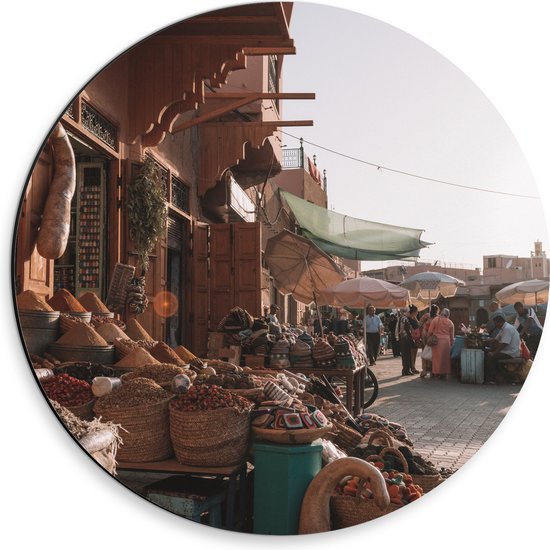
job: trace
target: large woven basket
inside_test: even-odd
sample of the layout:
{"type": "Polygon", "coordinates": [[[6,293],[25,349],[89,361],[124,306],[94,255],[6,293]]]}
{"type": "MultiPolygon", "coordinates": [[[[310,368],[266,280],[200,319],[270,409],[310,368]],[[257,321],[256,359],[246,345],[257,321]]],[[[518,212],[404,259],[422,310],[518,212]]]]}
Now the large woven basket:
{"type": "Polygon", "coordinates": [[[231,466],[242,462],[247,452],[250,435],[250,414],[251,408],[240,412],[236,408],[230,407],[212,410],[196,411],[182,411],[170,406],[170,435],[177,461],[190,466],[209,466],[214,467],[231,466]]]}
{"type": "Polygon", "coordinates": [[[341,529],[361,524],[385,515],[400,508],[401,507],[395,504],[390,504],[386,510],[383,510],[378,507],[373,499],[365,500],[361,498],[343,495],[333,495],[330,500],[330,510],[333,530],[341,529]]]}
{"type": "Polygon", "coordinates": [[[66,407],[67,409],[82,420],[91,421],[94,417],[93,407],[95,403],[95,399],[92,400],[82,405],[69,407],[66,407]]]}
{"type": "Polygon", "coordinates": [[[94,406],[94,413],[105,421],[111,421],[122,426],[120,433],[123,443],[118,449],[116,459],[120,461],[131,462],[150,462],[163,460],[173,456],[173,451],[170,438],[169,419],[169,405],[171,397],[155,404],[122,408],[99,409],[94,406]]]}

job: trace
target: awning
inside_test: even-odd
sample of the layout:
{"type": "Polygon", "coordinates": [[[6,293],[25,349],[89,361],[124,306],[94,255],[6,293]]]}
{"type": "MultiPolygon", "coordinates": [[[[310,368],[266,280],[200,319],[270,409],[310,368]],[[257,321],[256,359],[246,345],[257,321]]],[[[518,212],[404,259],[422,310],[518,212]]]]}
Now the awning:
{"type": "Polygon", "coordinates": [[[380,261],[385,260],[405,260],[419,257],[421,249],[431,244],[420,239],[421,234],[424,230],[391,225],[358,219],[322,208],[285,191],[281,191],[300,226],[302,234],[313,241],[326,253],[347,259],[380,261]]]}

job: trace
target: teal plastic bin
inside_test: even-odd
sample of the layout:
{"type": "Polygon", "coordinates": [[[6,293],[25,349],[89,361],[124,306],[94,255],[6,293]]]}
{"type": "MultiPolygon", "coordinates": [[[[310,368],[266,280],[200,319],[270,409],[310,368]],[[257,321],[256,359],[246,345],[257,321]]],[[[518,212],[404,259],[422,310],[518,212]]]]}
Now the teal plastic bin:
{"type": "Polygon", "coordinates": [[[288,535],[298,534],[299,520],[302,500],[307,488],[312,480],[322,468],[322,444],[318,442],[301,445],[284,445],[265,442],[256,442],[253,449],[254,457],[254,479],[253,532],[257,534],[288,535]]]}

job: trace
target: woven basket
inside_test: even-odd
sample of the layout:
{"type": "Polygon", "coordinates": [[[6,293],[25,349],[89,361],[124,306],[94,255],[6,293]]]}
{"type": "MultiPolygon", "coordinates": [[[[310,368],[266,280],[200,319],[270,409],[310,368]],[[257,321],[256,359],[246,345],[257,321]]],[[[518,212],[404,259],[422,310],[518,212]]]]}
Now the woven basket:
{"type": "Polygon", "coordinates": [[[369,461],[373,456],[379,458],[380,458],[383,463],[384,459],[387,454],[392,454],[396,456],[399,460],[401,464],[401,469],[397,470],[403,473],[407,474],[409,473],[409,469],[407,461],[404,456],[399,450],[392,447],[385,447],[380,451],[379,455],[372,455],[365,460],[369,461]]]}
{"type": "Polygon", "coordinates": [[[400,508],[400,506],[391,503],[387,509],[383,510],[378,507],[373,499],[366,500],[361,498],[342,495],[333,495],[330,499],[330,510],[333,530],[341,529],[358,525],[383,516],[400,508]]]}
{"type": "MultiPolygon", "coordinates": [[[[440,474],[428,475],[414,474],[410,474],[412,478],[413,483],[420,486],[425,494],[440,484],[444,480],[440,474]]],[[[398,449],[391,447],[386,447],[379,453],[382,460],[387,453],[395,454],[400,460],[404,468],[402,471],[405,473],[410,473],[409,471],[408,464],[403,454],[398,449]]]]}
{"type": "Polygon", "coordinates": [[[94,416],[93,407],[95,403],[95,399],[92,400],[82,405],[70,407],[66,407],[69,411],[82,420],[89,421],[93,420],[94,416]]]}
{"type": "Polygon", "coordinates": [[[347,452],[356,447],[362,441],[362,435],[354,429],[342,423],[332,419],[333,426],[336,433],[335,437],[332,439],[333,443],[342,449],[347,452]]]}
{"type": "Polygon", "coordinates": [[[305,444],[310,443],[320,438],[332,429],[332,423],[322,428],[302,429],[295,429],[287,430],[279,429],[259,428],[252,425],[252,430],[256,437],[272,442],[280,444],[305,444]]]}
{"type": "Polygon", "coordinates": [[[393,447],[391,435],[387,431],[379,429],[375,429],[367,432],[362,440],[365,441],[367,445],[374,444],[373,442],[375,439],[379,439],[383,440],[382,446],[387,447],[393,447]]]}
{"type": "Polygon", "coordinates": [[[94,413],[104,421],[111,421],[122,426],[120,433],[123,443],[118,449],[116,457],[117,461],[134,462],[150,462],[163,460],[173,456],[173,451],[170,438],[169,423],[169,398],[155,404],[122,408],[114,408],[97,410],[94,406],[94,413]]]}
{"type": "Polygon", "coordinates": [[[412,478],[414,484],[419,485],[422,489],[425,494],[433,489],[443,482],[444,478],[439,474],[430,475],[410,474],[412,478]]]}
{"type": "Polygon", "coordinates": [[[244,458],[247,452],[250,433],[250,409],[240,412],[236,408],[230,407],[212,410],[181,411],[170,406],[170,435],[177,461],[186,465],[219,467],[239,464],[244,458]]]}

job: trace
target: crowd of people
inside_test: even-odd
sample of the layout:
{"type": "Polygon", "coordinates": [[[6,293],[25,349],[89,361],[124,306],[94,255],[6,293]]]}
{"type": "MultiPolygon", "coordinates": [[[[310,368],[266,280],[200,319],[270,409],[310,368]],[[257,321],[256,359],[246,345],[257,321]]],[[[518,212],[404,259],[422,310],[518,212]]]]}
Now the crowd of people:
{"type": "MultiPolygon", "coordinates": [[[[380,348],[381,334],[388,334],[388,346],[394,357],[400,357],[402,368],[401,375],[448,379],[452,376],[452,351],[456,339],[454,323],[450,320],[450,310],[444,307],[440,309],[436,304],[432,304],[428,311],[419,318],[418,308],[412,305],[385,316],[383,321],[375,312],[374,307],[368,306],[363,328],[366,332],[367,353],[370,365],[375,365],[380,348]],[[421,363],[421,370],[416,369],[419,355],[421,363]]],[[[521,357],[526,360],[534,358],[538,349],[543,328],[533,308],[527,307],[519,301],[513,305],[516,313],[514,324],[508,323],[499,302],[493,301],[489,306],[489,312],[487,324],[477,328],[484,334],[485,364],[485,382],[489,384],[510,381],[509,371],[498,361],[505,359],[513,359],[521,357]]]]}

